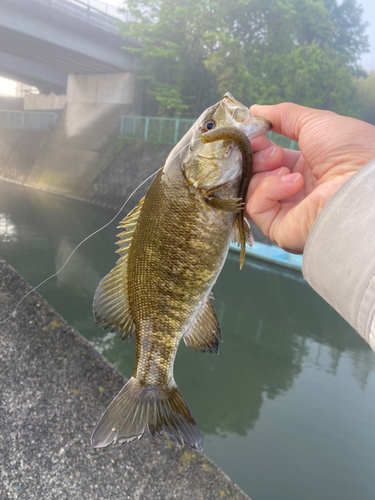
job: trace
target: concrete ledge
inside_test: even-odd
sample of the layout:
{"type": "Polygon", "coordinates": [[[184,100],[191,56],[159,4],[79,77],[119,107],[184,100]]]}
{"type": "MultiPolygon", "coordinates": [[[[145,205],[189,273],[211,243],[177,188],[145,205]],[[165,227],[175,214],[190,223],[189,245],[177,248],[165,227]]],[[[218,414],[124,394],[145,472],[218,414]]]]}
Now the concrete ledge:
{"type": "MultiPolygon", "coordinates": [[[[302,255],[296,255],[285,251],[277,246],[272,244],[255,241],[252,247],[246,245],[246,255],[270,262],[279,265],[300,271],[302,271],[302,255]]],[[[230,250],[239,252],[240,250],[238,246],[232,243],[230,245],[230,250]]],[[[257,237],[258,233],[254,236],[257,237]]]]}
{"type": "MultiPolygon", "coordinates": [[[[124,378],[76,331],[59,316],[35,291],[19,307],[15,316],[1,326],[0,345],[0,447],[1,499],[50,500],[54,499],[84,500],[123,499],[146,500],[150,499],[209,500],[213,499],[250,500],[214,463],[204,456],[186,448],[179,450],[171,441],[161,437],[152,439],[148,436],[137,443],[95,451],[90,444],[90,435],[100,415],[124,383],[124,378]]],[[[4,261],[0,258],[0,322],[10,313],[18,301],[31,287],[4,261]]]]}

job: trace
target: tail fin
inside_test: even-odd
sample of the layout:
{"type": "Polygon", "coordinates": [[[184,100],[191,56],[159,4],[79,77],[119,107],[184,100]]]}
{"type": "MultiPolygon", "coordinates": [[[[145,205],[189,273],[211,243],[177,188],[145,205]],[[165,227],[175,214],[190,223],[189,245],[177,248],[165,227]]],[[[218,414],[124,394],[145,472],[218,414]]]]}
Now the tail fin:
{"type": "Polygon", "coordinates": [[[97,448],[105,447],[111,444],[131,442],[142,437],[147,426],[152,436],[165,432],[179,447],[183,447],[184,441],[193,448],[200,452],[203,448],[201,434],[188,406],[177,386],[173,383],[172,387],[165,388],[158,386],[141,386],[138,380],[132,377],[125,385],[105,412],[94,430],[91,440],[92,445],[97,448]]]}

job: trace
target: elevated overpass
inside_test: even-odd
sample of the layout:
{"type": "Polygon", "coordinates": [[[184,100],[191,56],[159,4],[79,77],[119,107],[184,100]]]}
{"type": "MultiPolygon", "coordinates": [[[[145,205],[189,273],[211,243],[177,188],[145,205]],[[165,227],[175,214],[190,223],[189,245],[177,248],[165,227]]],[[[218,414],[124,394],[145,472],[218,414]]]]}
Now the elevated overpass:
{"type": "MultiPolygon", "coordinates": [[[[0,0],[0,75],[35,86],[43,93],[66,94],[68,75],[85,75],[134,72],[136,65],[136,57],[129,51],[124,50],[122,46],[137,47],[136,41],[126,40],[119,34],[119,20],[115,17],[99,10],[79,0],[0,0]]],[[[123,19],[127,21],[126,14],[123,19]]]]}

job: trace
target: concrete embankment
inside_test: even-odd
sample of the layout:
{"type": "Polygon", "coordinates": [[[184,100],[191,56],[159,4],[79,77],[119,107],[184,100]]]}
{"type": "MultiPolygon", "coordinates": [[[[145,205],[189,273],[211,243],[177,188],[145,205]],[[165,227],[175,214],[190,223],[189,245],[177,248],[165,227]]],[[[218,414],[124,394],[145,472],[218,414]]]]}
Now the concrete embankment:
{"type": "MultiPolygon", "coordinates": [[[[53,500],[57,499],[82,500],[122,499],[143,500],[169,499],[190,500],[249,500],[247,496],[214,464],[204,455],[187,448],[179,449],[169,440],[163,437],[151,439],[148,435],[138,443],[99,450],[92,449],[89,436],[101,414],[124,383],[124,378],[76,331],[59,316],[35,291],[25,299],[11,318],[1,325],[0,346],[0,440],[1,500],[53,500]]],[[[31,287],[0,257],[0,321],[9,315],[18,301],[31,287]]]]}
{"type": "MultiPolygon", "coordinates": [[[[54,193],[70,196],[81,200],[115,209],[119,209],[135,189],[149,176],[162,166],[173,146],[168,144],[156,144],[139,140],[124,139],[123,137],[116,137],[108,149],[101,166],[97,173],[91,181],[87,180],[87,189],[80,196],[76,194],[53,190],[54,193]]],[[[10,181],[29,186],[28,178],[33,168],[33,164],[44,141],[48,141],[48,133],[35,131],[21,131],[6,129],[0,129],[0,179],[10,181]]],[[[150,181],[142,185],[133,196],[129,206],[133,207],[145,194],[150,183],[150,181]]],[[[253,223],[252,227],[256,240],[267,244],[271,243],[253,223]]],[[[39,189],[50,190],[39,185],[39,189]]]]}
{"type": "MultiPolygon", "coordinates": [[[[89,168],[88,164],[83,165],[66,159],[64,155],[60,156],[57,148],[53,156],[51,143],[57,132],[49,132],[0,128],[0,179],[67,196],[116,209],[120,208],[132,191],[163,164],[173,146],[166,144],[153,144],[149,142],[126,139],[118,136],[112,131],[113,137],[111,141],[107,138],[106,143],[100,147],[100,161],[97,157],[95,168],[89,168]],[[40,170],[41,155],[43,159],[47,147],[51,168],[43,167],[43,175],[40,170]],[[53,184],[45,182],[46,176],[53,180],[53,184]],[[82,173],[77,172],[83,167],[82,173]]],[[[144,195],[149,184],[142,187],[134,198],[134,203],[144,195]]],[[[70,151],[68,145],[65,151],[70,151]]]]}
{"type": "Polygon", "coordinates": [[[48,139],[50,132],[35,130],[26,130],[0,127],[0,178],[4,180],[14,182],[20,184],[25,185],[29,176],[38,157],[41,149],[43,145],[48,139]]]}

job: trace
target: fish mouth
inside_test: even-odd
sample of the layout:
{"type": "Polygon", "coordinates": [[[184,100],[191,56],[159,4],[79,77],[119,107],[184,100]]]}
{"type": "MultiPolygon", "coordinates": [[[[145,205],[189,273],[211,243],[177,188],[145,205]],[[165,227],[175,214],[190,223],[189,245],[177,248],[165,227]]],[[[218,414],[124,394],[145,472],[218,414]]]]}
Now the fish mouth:
{"type": "Polygon", "coordinates": [[[271,128],[272,125],[269,121],[265,119],[260,116],[255,115],[251,115],[252,119],[251,127],[250,132],[247,134],[250,140],[264,133],[268,132],[271,128]]]}
{"type": "Polygon", "coordinates": [[[228,145],[226,150],[224,154],[220,156],[206,156],[198,154],[197,156],[202,159],[213,160],[219,160],[228,159],[230,156],[233,150],[239,149],[237,144],[235,147],[231,145],[228,145]]]}

